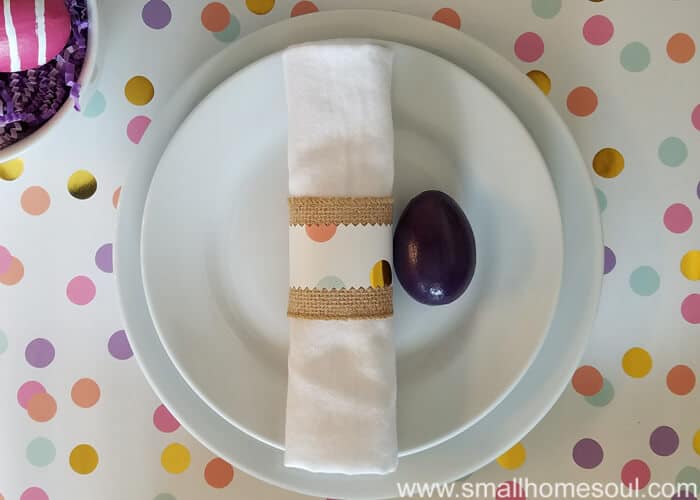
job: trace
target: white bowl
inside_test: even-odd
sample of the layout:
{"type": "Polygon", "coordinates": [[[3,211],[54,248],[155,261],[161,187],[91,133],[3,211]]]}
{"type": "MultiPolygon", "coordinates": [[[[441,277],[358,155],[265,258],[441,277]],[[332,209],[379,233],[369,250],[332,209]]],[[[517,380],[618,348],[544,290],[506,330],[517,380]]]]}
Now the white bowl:
{"type": "MultiPolygon", "coordinates": [[[[99,18],[97,5],[99,0],[87,0],[89,25],[86,57],[78,81],[81,86],[80,94],[81,104],[86,105],[93,93],[95,80],[95,68],[98,50],[99,18]]],[[[59,126],[64,117],[73,109],[73,100],[69,97],[52,117],[38,129],[26,137],[7,147],[0,150],[0,163],[9,160],[18,156],[41,141],[46,136],[59,126]]]]}

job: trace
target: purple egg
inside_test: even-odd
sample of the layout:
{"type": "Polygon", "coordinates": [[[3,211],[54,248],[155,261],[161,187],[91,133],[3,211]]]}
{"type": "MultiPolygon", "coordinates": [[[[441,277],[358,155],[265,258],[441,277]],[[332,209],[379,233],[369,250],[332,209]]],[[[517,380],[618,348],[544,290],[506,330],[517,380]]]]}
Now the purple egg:
{"type": "Polygon", "coordinates": [[[408,203],[397,223],[393,241],[394,267],[399,281],[408,294],[418,302],[429,305],[442,305],[451,303],[463,294],[473,278],[476,262],[476,250],[474,236],[470,223],[456,201],[443,192],[432,190],[420,193],[408,203]]]}

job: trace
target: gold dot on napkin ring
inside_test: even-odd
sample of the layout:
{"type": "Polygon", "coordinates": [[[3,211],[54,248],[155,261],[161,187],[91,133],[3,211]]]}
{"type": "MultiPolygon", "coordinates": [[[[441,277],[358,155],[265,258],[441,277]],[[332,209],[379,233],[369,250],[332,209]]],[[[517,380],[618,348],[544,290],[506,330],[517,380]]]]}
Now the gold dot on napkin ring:
{"type": "Polygon", "coordinates": [[[296,318],[315,320],[347,320],[380,319],[393,317],[393,290],[391,286],[379,288],[370,288],[316,289],[291,287],[289,291],[288,316],[296,318]]]}
{"type": "Polygon", "coordinates": [[[373,266],[370,272],[370,285],[374,288],[379,288],[391,286],[392,282],[392,273],[391,266],[387,260],[382,259],[376,262],[373,266]]]}
{"type": "Polygon", "coordinates": [[[304,196],[302,197],[289,197],[288,201],[289,211],[289,225],[328,225],[332,224],[339,225],[391,225],[393,217],[393,197],[318,197],[304,196]]]}

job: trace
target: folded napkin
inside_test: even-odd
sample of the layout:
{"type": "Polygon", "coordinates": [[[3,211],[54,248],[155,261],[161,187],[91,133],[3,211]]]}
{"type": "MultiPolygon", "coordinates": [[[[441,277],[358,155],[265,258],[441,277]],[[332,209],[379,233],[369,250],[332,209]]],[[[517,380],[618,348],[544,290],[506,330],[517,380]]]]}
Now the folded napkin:
{"type": "Polygon", "coordinates": [[[387,474],[397,467],[396,406],[396,363],[392,324],[391,267],[391,196],[394,172],[391,96],[392,52],[382,47],[365,44],[324,43],[290,47],[283,55],[289,122],[288,153],[290,209],[290,295],[289,308],[290,342],[288,370],[285,465],[315,472],[354,474],[387,474]]]}

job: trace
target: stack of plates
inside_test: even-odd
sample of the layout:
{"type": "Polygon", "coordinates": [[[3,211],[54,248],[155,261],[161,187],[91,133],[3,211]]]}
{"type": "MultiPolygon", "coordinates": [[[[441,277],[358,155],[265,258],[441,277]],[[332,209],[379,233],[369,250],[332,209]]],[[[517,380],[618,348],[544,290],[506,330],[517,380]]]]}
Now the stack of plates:
{"type": "Polygon", "coordinates": [[[185,84],[149,131],[147,155],[122,190],[116,252],[117,276],[131,344],[152,386],[181,423],[208,447],[244,471],[279,486],[318,496],[368,498],[397,496],[397,481],[451,481],[480,468],[518,441],[548,411],[566,385],[582,353],[597,306],[602,266],[602,246],[597,203],[588,174],[569,132],[536,87],[502,58],[463,34],[439,24],[395,13],[356,10],[317,13],[282,22],[247,36],[203,65],[185,84]],[[393,49],[395,56],[392,97],[396,142],[395,210],[398,215],[411,197],[426,189],[442,189],[458,201],[471,221],[477,243],[478,269],[466,295],[449,306],[431,308],[415,303],[397,286],[395,296],[395,326],[398,362],[398,418],[400,459],[397,471],[387,476],[348,476],[311,473],[283,467],[287,332],[285,313],[288,285],[286,196],[286,107],[280,50],[290,44],[334,38],[364,38],[393,49]]]}

